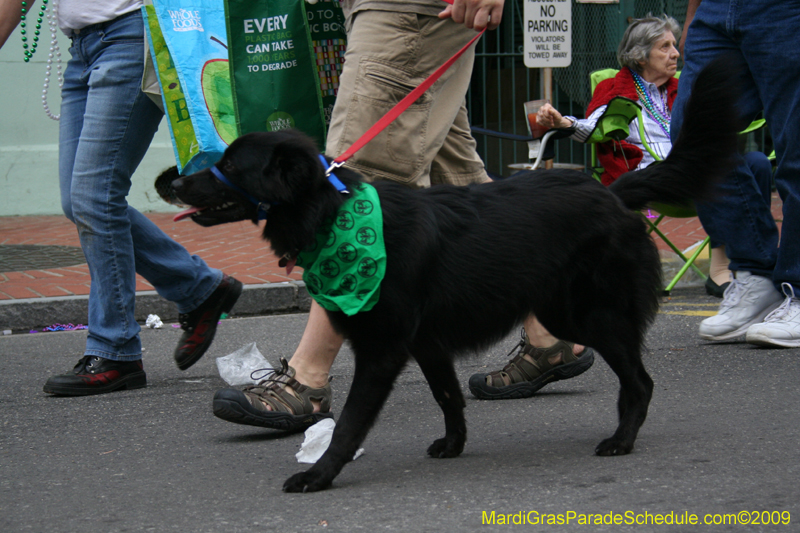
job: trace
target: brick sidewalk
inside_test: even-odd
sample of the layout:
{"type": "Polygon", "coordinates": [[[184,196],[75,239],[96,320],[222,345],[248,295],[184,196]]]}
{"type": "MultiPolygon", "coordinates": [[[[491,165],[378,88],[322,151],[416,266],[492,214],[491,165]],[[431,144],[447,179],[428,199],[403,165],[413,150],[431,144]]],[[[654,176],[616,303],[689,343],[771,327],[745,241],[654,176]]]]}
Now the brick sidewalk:
{"type": "MultiPolygon", "coordinates": [[[[235,277],[248,286],[302,280],[302,271],[298,269],[289,276],[278,266],[278,262],[260,236],[260,229],[249,222],[232,223],[210,228],[204,228],[187,220],[176,223],[172,221],[174,214],[153,213],[145,215],[189,251],[202,257],[211,267],[218,268],[235,277]]],[[[0,300],[13,300],[85,295],[89,294],[90,278],[87,264],[79,264],[0,273],[0,300]]],[[[68,247],[80,247],[75,226],[62,216],[22,216],[18,217],[0,217],[0,253],[4,253],[2,245],[28,245],[68,247]]],[[[696,217],[685,219],[665,219],[659,227],[682,251],[704,239],[706,235],[696,217]]],[[[777,194],[773,192],[772,211],[779,224],[782,219],[782,204],[777,194]]],[[[152,291],[154,287],[137,275],[137,291],[152,291]]],[[[670,249],[659,239],[655,239],[660,250],[670,249]]]]}
{"type": "MultiPolygon", "coordinates": [[[[249,222],[232,223],[210,228],[204,228],[187,220],[176,223],[172,221],[174,214],[151,213],[146,215],[167,234],[183,245],[190,253],[199,255],[212,267],[221,269],[246,284],[260,284],[275,283],[302,279],[302,271],[298,270],[287,276],[284,269],[279,268],[276,259],[260,236],[260,229],[249,222]]],[[[8,300],[83,295],[89,295],[90,278],[88,266],[83,264],[51,268],[0,273],[0,300],[8,300]]],[[[22,244],[48,246],[81,246],[74,225],[62,216],[23,216],[19,217],[0,217],[0,245],[22,244]]],[[[137,291],[151,291],[155,288],[137,274],[137,291]]]]}

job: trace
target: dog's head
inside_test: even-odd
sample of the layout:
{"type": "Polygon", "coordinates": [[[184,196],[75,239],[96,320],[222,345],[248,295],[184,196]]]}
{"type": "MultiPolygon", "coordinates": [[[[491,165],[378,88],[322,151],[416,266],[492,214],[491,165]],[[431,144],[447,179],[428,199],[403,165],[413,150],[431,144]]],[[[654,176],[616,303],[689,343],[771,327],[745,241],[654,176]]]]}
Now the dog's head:
{"type": "Polygon", "coordinates": [[[193,221],[203,226],[212,226],[224,223],[245,220],[259,221],[259,215],[274,206],[296,206],[328,183],[314,142],[302,133],[291,129],[277,132],[262,132],[243,135],[231,143],[215,166],[217,170],[207,169],[172,181],[173,193],[181,203],[192,207],[176,216],[175,220],[191,217],[193,221]]]}

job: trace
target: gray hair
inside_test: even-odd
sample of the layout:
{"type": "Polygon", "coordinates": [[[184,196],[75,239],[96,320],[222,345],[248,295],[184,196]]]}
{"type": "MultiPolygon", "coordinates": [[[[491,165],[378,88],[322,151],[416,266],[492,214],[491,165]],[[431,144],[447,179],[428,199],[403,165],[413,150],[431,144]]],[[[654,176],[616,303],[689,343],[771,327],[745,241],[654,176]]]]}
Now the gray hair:
{"type": "Polygon", "coordinates": [[[667,31],[671,31],[676,38],[680,38],[681,28],[675,19],[665,14],[657,18],[649,13],[646,17],[634,20],[627,28],[620,43],[617,53],[617,59],[621,68],[628,67],[641,74],[643,70],[639,62],[647,62],[651,51],[657,40],[667,31]]]}

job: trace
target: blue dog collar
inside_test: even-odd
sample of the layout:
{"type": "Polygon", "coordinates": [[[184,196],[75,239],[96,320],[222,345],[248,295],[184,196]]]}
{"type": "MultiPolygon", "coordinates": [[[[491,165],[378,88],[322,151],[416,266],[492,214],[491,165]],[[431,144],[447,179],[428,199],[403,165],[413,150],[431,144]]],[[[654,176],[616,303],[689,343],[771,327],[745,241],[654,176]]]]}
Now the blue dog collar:
{"type": "Polygon", "coordinates": [[[215,166],[210,167],[211,173],[224,184],[246,197],[250,202],[257,206],[258,214],[258,220],[267,220],[267,214],[272,204],[260,202],[255,198],[244,190],[236,185],[226,178],[222,172],[215,166]]]}
{"type": "MultiPolygon", "coordinates": [[[[269,209],[273,205],[278,205],[275,203],[269,203],[261,202],[240,187],[234,184],[214,165],[209,168],[212,174],[224,184],[244,196],[252,203],[257,206],[258,214],[258,220],[266,220],[269,209]]],[[[326,167],[326,174],[330,183],[340,192],[344,194],[349,194],[349,192],[344,184],[330,171],[333,167],[329,167],[328,162],[324,156],[320,153],[319,157],[325,169],[326,167]]]]}

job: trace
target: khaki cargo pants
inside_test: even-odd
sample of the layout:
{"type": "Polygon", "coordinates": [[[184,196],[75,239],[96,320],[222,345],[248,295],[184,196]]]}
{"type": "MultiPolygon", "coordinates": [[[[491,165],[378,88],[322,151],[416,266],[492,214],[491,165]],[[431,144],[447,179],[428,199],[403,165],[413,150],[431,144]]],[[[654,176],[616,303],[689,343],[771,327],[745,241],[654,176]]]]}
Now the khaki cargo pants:
{"type": "MultiPolygon", "coordinates": [[[[326,154],[333,157],[340,155],[389,110],[470,40],[476,32],[449,20],[440,20],[435,16],[368,10],[355,13],[349,33],[344,65],[327,140],[326,154]]],[[[469,50],[418,100],[348,161],[347,166],[363,174],[369,181],[387,179],[418,188],[444,183],[462,185],[489,180],[470,132],[465,97],[470,81],[474,59],[474,47],[469,50]]]]}

